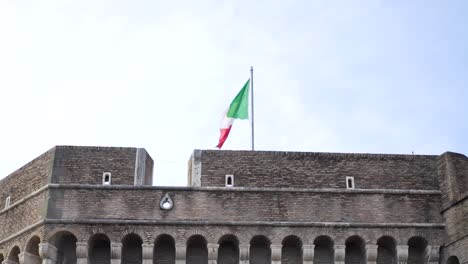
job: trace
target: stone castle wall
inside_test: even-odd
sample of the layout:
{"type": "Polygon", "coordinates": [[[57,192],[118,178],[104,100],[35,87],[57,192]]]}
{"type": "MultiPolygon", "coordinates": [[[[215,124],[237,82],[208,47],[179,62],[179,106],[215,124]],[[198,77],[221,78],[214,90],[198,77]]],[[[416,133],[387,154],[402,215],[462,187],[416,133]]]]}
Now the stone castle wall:
{"type": "Polygon", "coordinates": [[[55,148],[51,149],[14,172],[0,181],[0,221],[1,225],[0,232],[0,243],[11,236],[19,233],[37,224],[44,219],[46,202],[46,192],[45,188],[48,183],[52,171],[55,148]],[[10,206],[7,208],[5,204],[7,197],[10,197],[10,206]]]}
{"type": "Polygon", "coordinates": [[[10,196],[10,204],[13,204],[18,201],[37,190],[46,185],[48,182],[53,169],[53,163],[55,148],[53,148],[46,152],[6,177],[0,181],[0,208],[4,208],[5,204],[4,203],[7,197],[10,196]]]}
{"type": "Polygon", "coordinates": [[[94,147],[61,146],[56,149],[54,168],[52,179],[52,183],[67,184],[75,183],[86,184],[102,184],[102,174],[105,172],[111,172],[113,185],[134,185],[135,175],[135,163],[137,148],[94,147]]]}
{"type": "Polygon", "coordinates": [[[201,164],[201,169],[196,172],[190,171],[189,179],[201,176],[201,186],[225,186],[225,175],[230,174],[235,176],[235,186],[254,187],[280,187],[303,188],[346,188],[346,176],[354,177],[356,189],[406,189],[439,190],[436,165],[437,156],[423,155],[400,155],[366,154],[314,153],[293,152],[251,151],[229,151],[195,150],[191,160],[197,164],[201,164]]]}
{"type": "Polygon", "coordinates": [[[441,212],[445,220],[447,236],[447,241],[445,242],[444,255],[447,256],[455,255],[464,260],[468,260],[468,158],[460,154],[447,152],[440,156],[438,160],[438,170],[440,186],[442,193],[442,197],[441,212]]]}
{"type": "Polygon", "coordinates": [[[285,222],[330,222],[353,223],[435,223],[442,224],[443,220],[439,212],[440,202],[440,192],[368,192],[355,190],[329,191],[288,191],[277,189],[227,190],[223,188],[216,189],[208,188],[175,188],[145,187],[103,186],[75,186],[51,186],[48,218],[65,219],[124,219],[160,221],[184,221],[233,222],[268,222],[272,221],[285,222]],[[174,208],[168,212],[160,209],[160,201],[167,192],[174,202],[174,208]]]}
{"type": "Polygon", "coordinates": [[[189,182],[198,187],[168,187],[134,186],[151,184],[153,161],[143,149],[129,148],[83,147],[58,146],[42,155],[0,182],[1,197],[11,196],[11,206],[0,212],[0,263],[7,258],[7,264],[72,263],[86,264],[101,261],[117,264],[132,260],[148,264],[166,258],[177,263],[224,264],[240,258],[240,263],[297,263],[302,260],[304,264],[351,264],[356,263],[379,264],[395,263],[406,264],[468,263],[467,208],[468,159],[461,154],[446,153],[441,156],[272,152],[230,151],[195,151],[189,164],[189,182]],[[175,207],[167,211],[160,208],[160,201],[168,193],[175,207]],[[102,172],[112,172],[112,186],[102,186],[102,172]],[[234,188],[225,187],[225,174],[235,175],[234,188]],[[345,177],[354,177],[356,189],[346,189],[345,177]],[[459,263],[453,261],[453,256],[459,257],[459,263]],[[165,243],[158,241],[164,235],[165,243]]]}
{"type": "MultiPolygon", "coordinates": [[[[146,182],[151,184],[153,161],[143,148],[142,164],[136,164],[136,148],[87,147],[63,146],[56,146],[38,157],[0,181],[0,244],[13,236],[19,237],[30,229],[41,225],[46,218],[51,199],[48,186],[52,183],[58,183],[102,184],[102,172],[112,172],[112,184],[123,185],[133,185],[135,180],[135,166],[141,166],[145,168],[141,171],[146,182]],[[6,197],[10,197],[10,207],[5,207],[6,197]]],[[[54,198],[58,197],[54,193],[54,198]]]]}

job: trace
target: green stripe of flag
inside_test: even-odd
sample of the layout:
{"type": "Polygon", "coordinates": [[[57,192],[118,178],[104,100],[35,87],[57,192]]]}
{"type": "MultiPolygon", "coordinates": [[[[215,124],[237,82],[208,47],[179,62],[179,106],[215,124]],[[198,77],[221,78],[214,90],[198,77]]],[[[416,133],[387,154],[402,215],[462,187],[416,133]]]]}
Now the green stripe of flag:
{"type": "Polygon", "coordinates": [[[227,113],[227,117],[231,118],[240,119],[249,119],[248,102],[249,94],[250,78],[245,84],[241,90],[234,99],[231,103],[227,113]]]}

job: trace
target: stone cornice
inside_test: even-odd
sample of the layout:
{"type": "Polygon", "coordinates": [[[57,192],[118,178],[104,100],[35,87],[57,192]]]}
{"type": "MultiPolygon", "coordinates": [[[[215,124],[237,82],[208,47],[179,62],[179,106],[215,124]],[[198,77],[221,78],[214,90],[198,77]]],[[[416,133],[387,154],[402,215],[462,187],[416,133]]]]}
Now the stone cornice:
{"type": "Polygon", "coordinates": [[[202,221],[180,220],[135,220],[113,219],[72,219],[74,220],[66,219],[45,219],[44,224],[107,224],[112,225],[116,224],[133,225],[173,225],[220,226],[259,226],[282,227],[331,227],[364,228],[432,228],[441,229],[445,228],[445,223],[367,223],[327,222],[300,222],[286,221],[282,222],[276,221],[202,221]]]}
{"type": "Polygon", "coordinates": [[[352,194],[381,194],[424,195],[440,195],[442,191],[436,190],[393,189],[358,189],[324,188],[282,188],[260,187],[232,187],[228,188],[222,187],[183,187],[161,186],[144,186],[122,185],[105,185],[71,184],[50,184],[48,188],[55,189],[85,189],[108,190],[149,190],[180,191],[195,191],[218,192],[291,192],[298,193],[296,192],[315,193],[329,193],[352,194]]]}

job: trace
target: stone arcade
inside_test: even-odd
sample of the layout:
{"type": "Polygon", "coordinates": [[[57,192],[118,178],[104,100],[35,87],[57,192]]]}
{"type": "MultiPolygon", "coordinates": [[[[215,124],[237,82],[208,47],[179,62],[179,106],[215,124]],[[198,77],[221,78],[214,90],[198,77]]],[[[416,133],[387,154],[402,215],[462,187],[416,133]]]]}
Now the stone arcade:
{"type": "Polygon", "coordinates": [[[189,160],[188,187],[152,187],[153,161],[144,149],[133,148],[56,146],[0,181],[0,198],[5,207],[0,212],[0,261],[7,264],[102,263],[123,264],[178,263],[265,264],[269,263],[340,264],[447,264],[468,264],[468,158],[461,154],[447,152],[439,156],[426,155],[349,154],[292,152],[195,150],[189,160]]]}

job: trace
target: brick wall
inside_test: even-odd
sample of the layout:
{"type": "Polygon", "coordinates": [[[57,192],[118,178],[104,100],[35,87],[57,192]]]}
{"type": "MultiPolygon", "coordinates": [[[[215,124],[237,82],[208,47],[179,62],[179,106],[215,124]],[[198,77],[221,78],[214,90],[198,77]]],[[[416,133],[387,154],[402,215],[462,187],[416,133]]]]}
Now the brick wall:
{"type": "Polygon", "coordinates": [[[437,162],[440,186],[442,193],[441,199],[442,201],[443,216],[446,224],[447,240],[444,255],[447,258],[451,256],[457,256],[460,262],[465,264],[468,263],[468,158],[464,155],[448,152],[440,156],[437,162]]]}
{"type": "Polygon", "coordinates": [[[0,181],[0,209],[4,208],[5,204],[4,204],[6,197],[10,196],[10,203],[13,204],[31,193],[47,184],[52,168],[52,162],[56,148],[53,148],[33,160],[0,181]]]}
{"type": "Polygon", "coordinates": [[[443,204],[443,208],[448,208],[453,204],[467,197],[468,195],[468,158],[461,154],[446,152],[438,158],[437,165],[438,172],[439,176],[440,188],[443,192],[442,200],[443,204]]]}
{"type": "Polygon", "coordinates": [[[56,151],[52,183],[68,184],[72,183],[89,184],[102,184],[102,176],[103,172],[111,172],[112,176],[112,185],[134,185],[134,180],[135,170],[136,148],[97,147],[56,146],[56,151]]]}
{"type": "Polygon", "coordinates": [[[44,218],[45,202],[47,198],[47,191],[43,191],[21,203],[6,210],[0,212],[0,221],[1,225],[0,232],[0,241],[36,223],[44,218]]]}
{"type": "Polygon", "coordinates": [[[44,209],[46,198],[46,191],[39,192],[35,195],[29,196],[46,185],[50,176],[52,169],[52,163],[55,151],[55,147],[48,151],[33,160],[0,181],[0,221],[1,225],[0,232],[0,240],[1,240],[22,230],[39,221],[44,218],[44,209]],[[10,195],[10,207],[5,209],[5,199],[10,195]],[[14,205],[18,202],[22,203],[14,205]]]}
{"type": "MultiPolygon", "coordinates": [[[[225,174],[233,174],[235,178],[235,185],[247,187],[288,187],[311,188],[346,188],[345,181],[346,176],[351,176],[355,178],[355,187],[366,189],[407,189],[438,190],[438,183],[436,165],[437,156],[413,155],[352,154],[320,153],[252,151],[222,151],[202,150],[200,155],[193,155],[191,159],[199,159],[194,162],[201,162],[201,186],[225,186],[225,174]]],[[[189,178],[196,178],[196,175],[189,175],[189,178]]]]}
{"type": "Polygon", "coordinates": [[[146,152],[145,169],[145,180],[144,184],[147,185],[152,185],[153,181],[153,170],[154,162],[150,155],[147,153],[146,152]]]}
{"type": "Polygon", "coordinates": [[[434,194],[391,194],[346,192],[340,193],[332,192],[254,191],[197,190],[180,188],[161,189],[156,187],[150,188],[133,188],[119,189],[115,187],[88,188],[80,187],[51,189],[51,201],[49,205],[49,218],[76,219],[145,219],[178,220],[241,221],[298,221],[343,222],[396,223],[442,223],[443,220],[439,213],[440,195],[434,194]],[[169,193],[174,202],[174,208],[170,211],[162,211],[158,206],[165,193],[169,193]]]}
{"type": "Polygon", "coordinates": [[[468,237],[464,237],[464,238],[452,244],[445,249],[446,250],[445,255],[447,260],[450,256],[456,256],[461,264],[467,264],[468,262],[468,237]]]}

